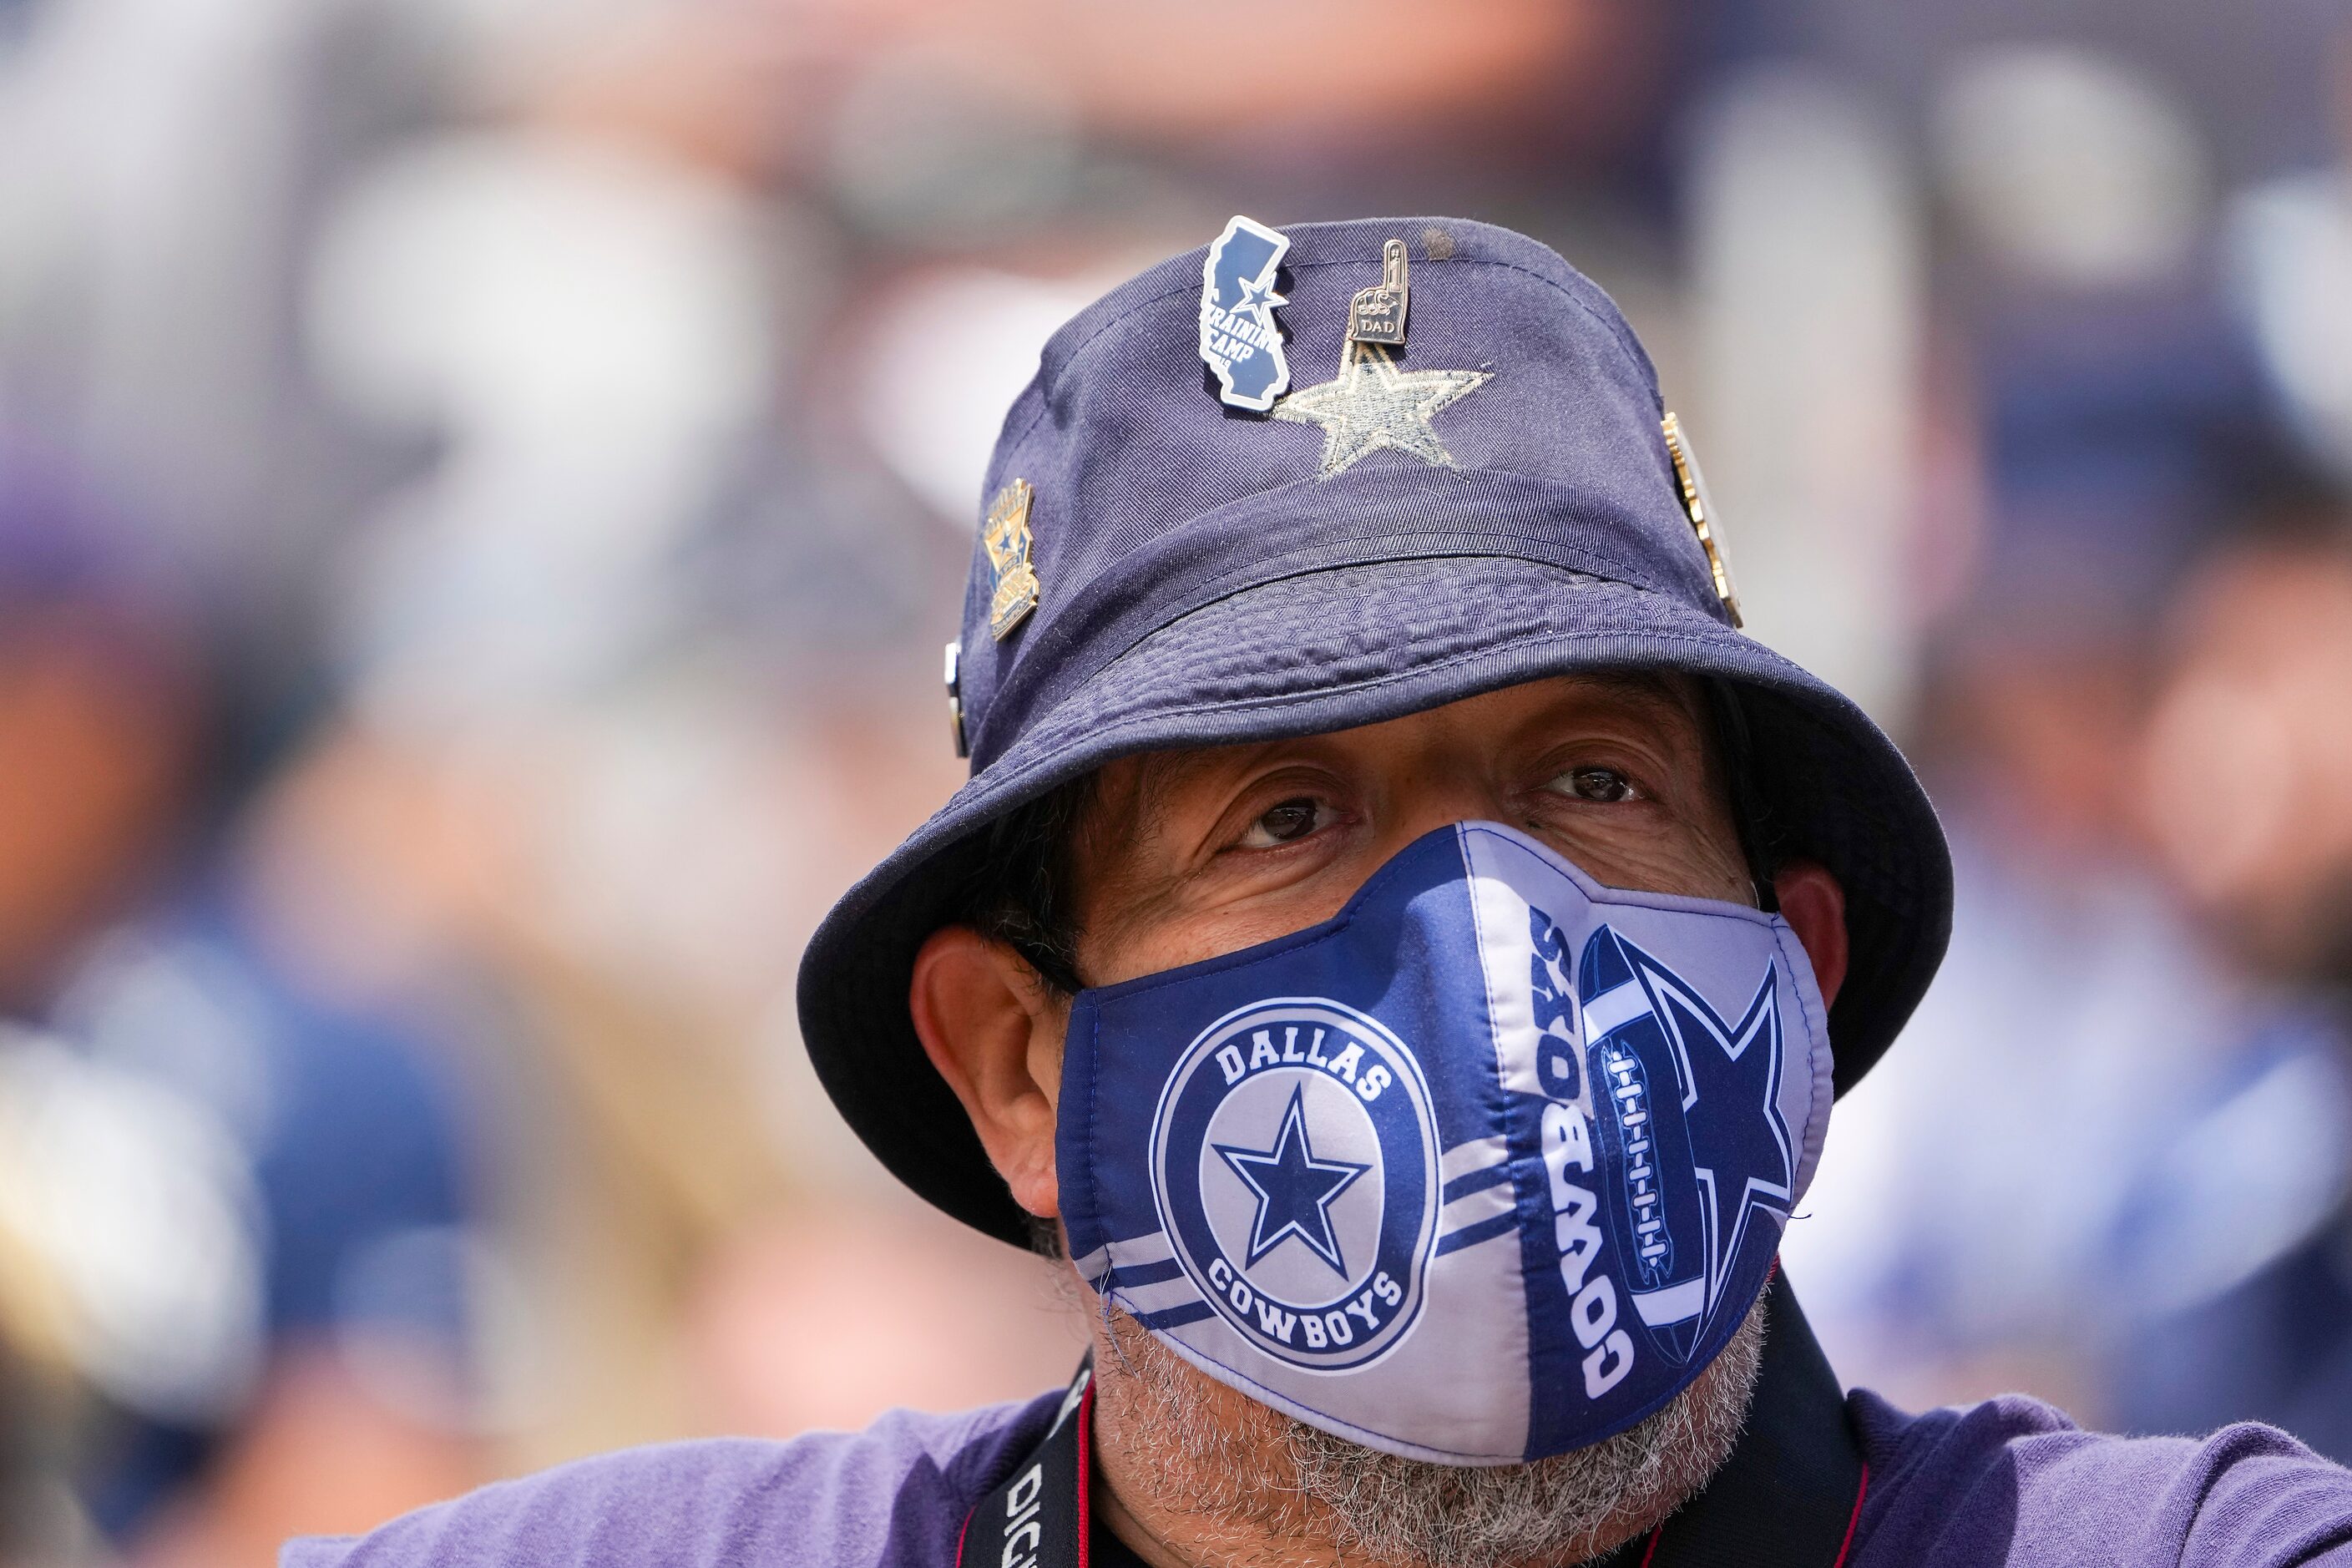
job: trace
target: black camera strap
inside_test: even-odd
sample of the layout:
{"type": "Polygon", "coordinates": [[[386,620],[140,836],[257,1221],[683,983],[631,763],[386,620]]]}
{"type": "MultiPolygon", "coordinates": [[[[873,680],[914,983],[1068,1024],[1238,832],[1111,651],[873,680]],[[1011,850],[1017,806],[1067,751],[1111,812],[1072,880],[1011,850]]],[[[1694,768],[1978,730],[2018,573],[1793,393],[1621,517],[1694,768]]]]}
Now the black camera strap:
{"type": "Polygon", "coordinates": [[[1093,1382],[1090,1358],[1078,1371],[1045,1435],[1016,1460],[1008,1477],[981,1500],[967,1519],[958,1547],[958,1568],[1087,1568],[1090,1556],[1090,1436],[1093,1382]]]}

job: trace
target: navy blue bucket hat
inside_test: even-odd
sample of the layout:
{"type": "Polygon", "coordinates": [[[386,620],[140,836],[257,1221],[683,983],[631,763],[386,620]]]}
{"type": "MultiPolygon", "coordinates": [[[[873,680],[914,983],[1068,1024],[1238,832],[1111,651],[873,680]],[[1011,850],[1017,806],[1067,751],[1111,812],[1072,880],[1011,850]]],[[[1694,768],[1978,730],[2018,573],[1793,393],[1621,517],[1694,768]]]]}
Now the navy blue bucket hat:
{"type": "Polygon", "coordinates": [[[803,1039],[831,1098],[884,1165],[946,1213],[1017,1244],[1030,1228],[912,1029],[908,991],[918,949],[959,910],[988,824],[1118,756],[1350,729],[1541,677],[1639,667],[1713,678],[1732,699],[1748,738],[1748,785],[1788,851],[1822,861],[1844,885],[1852,960],[1830,1021],[1838,1090],[1857,1082],[1909,1016],[1940,962],[1949,932],[1951,864],[1935,812],[1897,749],[1847,698],[1740,632],[1685,498],[1652,364],[1609,298],[1549,249],[1511,231],[1462,220],[1409,218],[1264,229],[1238,218],[1216,245],[1170,260],[1119,287],[1060,331],[1007,418],[982,494],[990,500],[965,605],[956,679],[973,772],[968,784],[833,909],[804,953],[797,993],[803,1039]],[[1360,292],[1383,283],[1385,247],[1402,240],[1406,283],[1391,323],[1349,311],[1360,292]]]}

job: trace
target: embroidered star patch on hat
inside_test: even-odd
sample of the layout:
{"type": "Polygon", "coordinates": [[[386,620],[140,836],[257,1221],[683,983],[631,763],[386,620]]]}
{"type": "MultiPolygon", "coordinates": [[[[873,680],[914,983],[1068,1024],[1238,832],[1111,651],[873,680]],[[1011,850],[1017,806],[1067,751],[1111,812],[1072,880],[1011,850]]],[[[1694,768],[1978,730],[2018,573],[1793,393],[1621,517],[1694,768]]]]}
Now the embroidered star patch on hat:
{"type": "Polygon", "coordinates": [[[1297,391],[1276,403],[1270,411],[1275,419],[1323,426],[1327,438],[1318,477],[1328,480],[1377,450],[1389,449],[1407,453],[1434,467],[1459,467],[1432,426],[1432,416],[1478,389],[1492,378],[1488,372],[1457,370],[1400,370],[1389,350],[1377,344],[1350,340],[1339,375],[1331,382],[1297,391]]]}

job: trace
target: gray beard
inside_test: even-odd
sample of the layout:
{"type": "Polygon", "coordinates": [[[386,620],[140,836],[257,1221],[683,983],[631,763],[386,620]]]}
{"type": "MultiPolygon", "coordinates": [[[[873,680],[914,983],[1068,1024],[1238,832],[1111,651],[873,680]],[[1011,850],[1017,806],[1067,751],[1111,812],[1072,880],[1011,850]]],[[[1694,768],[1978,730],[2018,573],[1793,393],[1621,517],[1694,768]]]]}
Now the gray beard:
{"type": "Polygon", "coordinates": [[[1108,1316],[1112,1354],[1101,1359],[1106,1382],[1117,1381],[1133,1430],[1152,1435],[1152,1453],[1136,1473],[1161,1516],[1207,1523],[1223,1542],[1255,1540],[1263,1549],[1222,1546],[1215,1560],[1229,1565],[1293,1561],[1299,1547],[1401,1568],[1499,1568],[1580,1563],[1651,1527],[1698,1490],[1728,1458],[1740,1435],[1760,1364],[1764,1316],[1760,1298],[1720,1355],[1663,1409],[1624,1432],[1586,1447],[1526,1464],[1487,1468],[1454,1467],[1405,1458],[1362,1447],[1248,1399],[1203,1399],[1204,1376],[1115,1309],[1108,1316]]]}

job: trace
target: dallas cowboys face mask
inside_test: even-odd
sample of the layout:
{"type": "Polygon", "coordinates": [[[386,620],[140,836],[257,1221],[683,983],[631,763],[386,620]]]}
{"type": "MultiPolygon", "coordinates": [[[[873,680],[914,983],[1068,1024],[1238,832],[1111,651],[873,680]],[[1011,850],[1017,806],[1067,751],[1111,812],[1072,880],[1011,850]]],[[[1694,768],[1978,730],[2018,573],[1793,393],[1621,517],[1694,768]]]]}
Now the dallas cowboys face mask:
{"type": "Polygon", "coordinates": [[[1501,825],[1468,822],[1431,833],[1402,850],[1328,923],[1217,959],[1078,995],[1069,1023],[1057,1137],[1060,1200],[1074,1254],[1089,1282],[1198,1368],[1266,1404],[1368,1447],[1462,1466],[1520,1462],[1598,1442],[1661,1408],[1721,1351],[1766,1283],[1785,1218],[1813,1173],[1832,1095],[1824,1009],[1797,937],[1780,917],[1712,900],[1608,890],[1538,842],[1501,825]]]}

